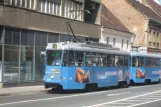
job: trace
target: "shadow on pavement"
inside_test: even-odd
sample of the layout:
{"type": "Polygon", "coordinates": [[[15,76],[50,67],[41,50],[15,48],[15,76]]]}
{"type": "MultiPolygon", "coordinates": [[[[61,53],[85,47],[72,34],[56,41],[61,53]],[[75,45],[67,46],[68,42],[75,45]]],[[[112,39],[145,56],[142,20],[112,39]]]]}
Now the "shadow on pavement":
{"type": "MultiPolygon", "coordinates": [[[[121,87],[121,88],[117,86],[112,86],[114,87],[110,87],[95,89],[90,89],[76,90],[58,90],[54,89],[54,88],[47,91],[46,93],[49,94],[72,94],[85,93],[96,92],[100,91],[104,91],[108,90],[106,91],[111,90],[116,90],[126,88],[128,87],[121,87]]],[[[136,84],[132,86],[129,87],[140,87],[147,86],[149,85],[143,84],[136,84]]],[[[150,83],[152,84],[148,84],[151,85],[155,85],[159,83],[150,83]]]]}

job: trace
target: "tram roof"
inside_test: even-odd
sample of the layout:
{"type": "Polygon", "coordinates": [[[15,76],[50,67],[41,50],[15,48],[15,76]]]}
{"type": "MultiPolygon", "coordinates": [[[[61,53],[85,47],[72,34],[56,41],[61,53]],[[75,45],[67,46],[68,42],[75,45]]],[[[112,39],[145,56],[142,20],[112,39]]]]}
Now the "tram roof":
{"type": "Polygon", "coordinates": [[[111,46],[107,47],[103,47],[99,46],[99,47],[91,45],[87,45],[86,43],[81,43],[67,42],[60,42],[58,43],[48,43],[48,45],[46,49],[49,50],[76,50],[80,51],[93,52],[104,53],[113,54],[126,55],[130,55],[130,53],[126,51],[121,51],[117,48],[109,47],[111,46]],[[57,48],[54,49],[52,46],[54,45],[52,44],[57,44],[57,48]]]}
{"type": "Polygon", "coordinates": [[[148,57],[152,57],[161,58],[161,55],[157,54],[148,53],[142,52],[130,52],[131,56],[135,56],[148,57]]]}

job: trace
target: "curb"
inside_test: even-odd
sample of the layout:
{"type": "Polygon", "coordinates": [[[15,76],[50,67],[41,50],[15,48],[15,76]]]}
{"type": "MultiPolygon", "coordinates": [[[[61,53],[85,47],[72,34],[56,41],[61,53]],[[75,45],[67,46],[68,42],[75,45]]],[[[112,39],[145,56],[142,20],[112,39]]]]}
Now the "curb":
{"type": "Polygon", "coordinates": [[[26,91],[22,92],[24,91],[20,92],[16,92],[4,93],[0,93],[0,96],[4,96],[17,95],[21,95],[23,93],[35,93],[42,92],[46,92],[48,90],[39,90],[37,91],[26,91]]]}
{"type": "Polygon", "coordinates": [[[10,93],[3,93],[5,94],[0,94],[0,96],[10,96],[12,94],[10,93]]]}

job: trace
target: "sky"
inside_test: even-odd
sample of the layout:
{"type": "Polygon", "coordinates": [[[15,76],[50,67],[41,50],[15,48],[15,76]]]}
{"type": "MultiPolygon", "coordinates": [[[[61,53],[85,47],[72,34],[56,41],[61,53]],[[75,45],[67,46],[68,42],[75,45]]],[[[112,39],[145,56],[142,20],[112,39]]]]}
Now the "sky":
{"type": "Polygon", "coordinates": [[[161,4],[161,0],[154,0],[156,3],[161,4]]]}
{"type": "MultiPolygon", "coordinates": [[[[161,5],[161,0],[154,0],[155,2],[161,5]]],[[[135,1],[139,1],[141,0],[137,0],[135,1]]]]}

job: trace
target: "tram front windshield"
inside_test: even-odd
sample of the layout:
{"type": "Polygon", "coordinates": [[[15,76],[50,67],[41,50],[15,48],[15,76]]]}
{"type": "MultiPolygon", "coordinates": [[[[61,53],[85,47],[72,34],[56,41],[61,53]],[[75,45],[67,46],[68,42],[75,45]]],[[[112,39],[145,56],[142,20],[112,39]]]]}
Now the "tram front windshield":
{"type": "Polygon", "coordinates": [[[60,50],[48,50],[47,53],[47,65],[52,66],[60,66],[61,65],[61,61],[62,51],[60,50]]]}

